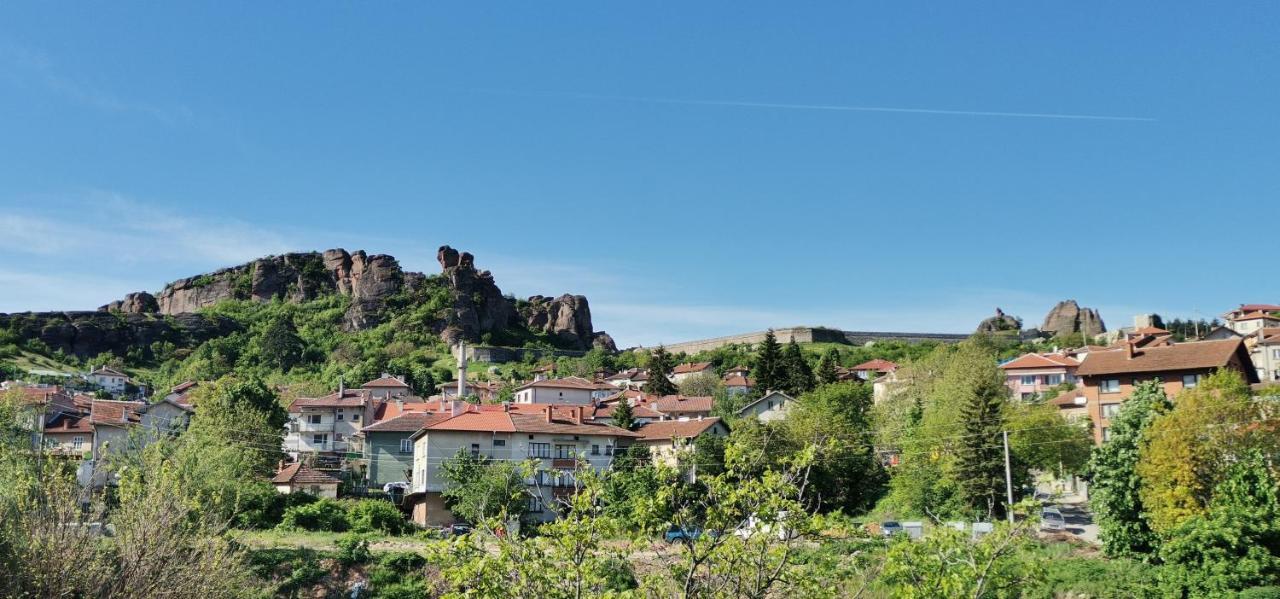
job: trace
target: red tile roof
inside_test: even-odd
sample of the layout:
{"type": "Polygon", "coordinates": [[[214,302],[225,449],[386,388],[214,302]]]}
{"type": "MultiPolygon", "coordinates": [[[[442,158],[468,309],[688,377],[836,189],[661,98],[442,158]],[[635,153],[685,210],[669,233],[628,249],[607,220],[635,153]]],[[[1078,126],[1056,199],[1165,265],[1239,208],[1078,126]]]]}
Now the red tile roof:
{"type": "Polygon", "coordinates": [[[724,377],[724,385],[732,387],[753,387],[753,381],[745,376],[739,375],[732,375],[724,377]]]}
{"type": "Polygon", "coordinates": [[[96,376],[119,377],[127,378],[128,375],[114,369],[105,366],[96,370],[92,370],[89,374],[91,376],[96,376]]]}
{"type": "MultiPolygon", "coordinates": [[[[595,420],[612,419],[614,413],[619,406],[619,402],[597,405],[589,415],[591,419],[595,420]]],[[[643,405],[638,406],[632,406],[632,414],[634,418],[647,419],[660,419],[663,415],[643,405]]]]}
{"type": "Polygon", "coordinates": [[[1071,368],[1079,366],[1081,363],[1074,359],[1068,357],[1055,354],[1046,354],[1028,353],[1000,366],[1001,369],[1009,370],[1039,368],[1053,368],[1062,367],[1071,368]]]}
{"type": "MultiPolygon", "coordinates": [[[[1226,366],[1237,353],[1244,353],[1243,339],[1233,339],[1192,342],[1148,347],[1136,349],[1131,359],[1127,349],[1113,349],[1090,352],[1076,373],[1082,376],[1092,376],[1113,374],[1138,373],[1220,368],[1226,366]]],[[[1247,375],[1256,377],[1246,355],[1245,359],[1247,375]]]]}
{"type": "Polygon", "coordinates": [[[519,411],[469,411],[423,427],[427,431],[511,432],[634,437],[635,433],[609,425],[587,421],[579,423],[568,417],[565,410],[553,410],[553,416],[548,423],[545,408],[539,413],[523,413],[519,411]]]}
{"type": "Polygon", "coordinates": [[[93,424],[112,425],[117,426],[136,423],[140,420],[139,413],[147,405],[143,402],[94,399],[91,405],[90,412],[90,419],[93,424]]]}
{"type": "Polygon", "coordinates": [[[675,366],[671,374],[684,374],[701,372],[711,368],[711,362],[700,362],[698,363],[685,363],[675,366]]]}
{"type": "Polygon", "coordinates": [[[441,401],[437,399],[426,401],[416,396],[402,396],[397,399],[402,401],[390,400],[379,402],[373,417],[374,423],[393,418],[408,412],[441,411],[441,401]]]}
{"type": "Polygon", "coordinates": [[[45,420],[44,432],[49,433],[93,433],[90,418],[86,415],[74,413],[58,412],[46,415],[45,420]]]}
{"type": "Polygon", "coordinates": [[[366,391],[357,389],[355,390],[349,389],[342,392],[341,398],[337,392],[317,398],[299,398],[294,400],[288,408],[289,412],[299,411],[303,408],[352,407],[363,407],[371,400],[371,396],[366,391]]]}
{"type": "Polygon", "coordinates": [[[450,418],[450,414],[437,411],[431,412],[406,412],[394,417],[376,422],[361,429],[362,432],[414,432],[424,427],[450,418]]]}
{"type": "Polygon", "coordinates": [[[608,377],[604,380],[614,380],[618,381],[631,379],[642,371],[638,368],[631,368],[619,372],[608,377]]]}
{"type": "Polygon", "coordinates": [[[678,395],[670,395],[657,398],[647,398],[642,405],[665,414],[675,414],[697,412],[710,412],[714,405],[714,398],[709,396],[689,397],[678,395]]]}
{"type": "Polygon", "coordinates": [[[1280,318],[1268,311],[1256,311],[1232,317],[1231,320],[1236,321],[1243,321],[1261,319],[1280,320],[1280,318]]]}
{"type": "Polygon", "coordinates": [[[1133,334],[1138,335],[1171,335],[1170,331],[1160,328],[1152,326],[1147,326],[1133,331],[1133,334]]]}
{"type": "Polygon", "coordinates": [[[699,419],[654,421],[641,426],[636,432],[640,435],[639,442],[653,442],[668,441],[674,438],[679,439],[694,438],[706,432],[720,422],[720,418],[713,417],[699,419]]]}
{"type": "Polygon", "coordinates": [[[272,483],[279,484],[336,484],[340,483],[339,479],[320,470],[298,463],[292,463],[283,468],[272,478],[272,483]]]}
{"type": "Polygon", "coordinates": [[[367,382],[360,387],[363,388],[408,388],[409,386],[405,381],[400,378],[389,375],[383,375],[380,378],[367,382]]]}
{"type": "Polygon", "coordinates": [[[855,366],[849,370],[864,371],[891,372],[898,368],[897,363],[882,359],[873,359],[855,366]]]}

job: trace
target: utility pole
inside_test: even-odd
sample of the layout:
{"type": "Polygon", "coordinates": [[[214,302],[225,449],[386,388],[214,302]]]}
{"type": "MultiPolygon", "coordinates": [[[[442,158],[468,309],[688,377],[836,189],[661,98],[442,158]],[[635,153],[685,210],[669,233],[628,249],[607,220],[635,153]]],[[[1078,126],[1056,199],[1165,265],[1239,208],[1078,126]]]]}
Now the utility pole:
{"type": "Polygon", "coordinates": [[[1008,436],[1008,430],[1002,431],[1004,451],[1007,498],[1007,516],[1010,523],[1014,523],[1014,515],[1012,510],[1013,500],[1013,494],[1008,436]]]}

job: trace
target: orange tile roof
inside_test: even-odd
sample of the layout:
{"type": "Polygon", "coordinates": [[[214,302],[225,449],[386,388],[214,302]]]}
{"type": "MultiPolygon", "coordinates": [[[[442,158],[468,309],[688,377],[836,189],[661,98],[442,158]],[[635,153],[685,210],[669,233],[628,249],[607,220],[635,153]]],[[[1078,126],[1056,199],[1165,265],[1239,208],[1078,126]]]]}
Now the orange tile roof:
{"type": "Polygon", "coordinates": [[[1028,353],[1000,366],[1001,369],[1009,370],[1039,368],[1055,368],[1060,367],[1071,368],[1079,366],[1080,362],[1069,357],[1052,354],[1046,354],[1028,353]]]}
{"type": "Polygon", "coordinates": [[[545,433],[578,435],[637,436],[633,433],[607,424],[593,423],[586,421],[579,423],[568,417],[565,410],[553,410],[551,422],[547,421],[545,410],[540,413],[524,413],[517,411],[493,411],[481,410],[466,412],[425,426],[423,430],[430,431],[505,432],[545,433]]]}
{"type": "MultiPolygon", "coordinates": [[[[594,409],[589,415],[592,420],[612,419],[614,413],[619,406],[618,402],[596,405],[594,409]]],[[[663,415],[647,407],[641,405],[639,406],[632,406],[632,414],[634,418],[660,419],[663,415]]]]}
{"type": "Polygon", "coordinates": [[[679,439],[694,438],[709,430],[721,421],[717,416],[699,419],[653,421],[641,426],[636,432],[640,435],[639,442],[653,442],[668,441],[674,438],[679,439]]]}
{"type": "Polygon", "coordinates": [[[1138,335],[1168,335],[1172,333],[1164,329],[1152,326],[1147,326],[1133,331],[1133,334],[1138,335]]]}
{"type": "Polygon", "coordinates": [[[437,399],[424,401],[418,396],[402,396],[391,400],[379,402],[373,417],[374,422],[390,419],[399,416],[404,413],[413,412],[441,411],[441,402],[437,399]]]}
{"type": "Polygon", "coordinates": [[[724,378],[724,385],[732,387],[749,387],[753,386],[753,381],[747,377],[740,375],[731,375],[724,378]]]}
{"type": "Polygon", "coordinates": [[[44,432],[51,433],[92,433],[91,421],[89,417],[83,414],[59,412],[46,415],[46,420],[44,428],[44,432]]]}
{"type": "MultiPolygon", "coordinates": [[[[1112,349],[1090,353],[1076,373],[1082,376],[1092,376],[1113,374],[1157,372],[1183,370],[1220,368],[1226,366],[1237,352],[1244,353],[1243,339],[1222,340],[1191,342],[1134,349],[1134,356],[1130,358],[1126,349],[1112,349]]],[[[1256,377],[1252,367],[1248,365],[1246,375],[1256,377]]],[[[1243,360],[1248,364],[1247,354],[1243,360]]]]}
{"type": "Polygon", "coordinates": [[[1237,321],[1243,321],[1261,319],[1280,320],[1280,318],[1269,312],[1263,311],[1257,311],[1232,317],[1230,320],[1237,321]]]}
{"type": "Polygon", "coordinates": [[[693,412],[710,412],[714,405],[714,398],[709,396],[689,397],[678,395],[669,395],[658,398],[648,398],[643,402],[645,406],[665,414],[675,414],[693,412]]]}

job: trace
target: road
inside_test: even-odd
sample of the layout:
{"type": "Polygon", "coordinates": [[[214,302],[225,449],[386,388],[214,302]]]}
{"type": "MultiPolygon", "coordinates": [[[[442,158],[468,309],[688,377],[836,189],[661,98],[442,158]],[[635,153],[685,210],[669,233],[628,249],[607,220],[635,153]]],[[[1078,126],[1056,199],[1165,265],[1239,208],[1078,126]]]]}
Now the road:
{"type": "Polygon", "coordinates": [[[1100,544],[1099,537],[1099,526],[1093,522],[1092,515],[1087,508],[1087,504],[1082,500],[1075,500],[1061,503],[1057,506],[1063,516],[1066,526],[1066,531],[1071,533],[1083,540],[1095,545],[1100,544]]]}

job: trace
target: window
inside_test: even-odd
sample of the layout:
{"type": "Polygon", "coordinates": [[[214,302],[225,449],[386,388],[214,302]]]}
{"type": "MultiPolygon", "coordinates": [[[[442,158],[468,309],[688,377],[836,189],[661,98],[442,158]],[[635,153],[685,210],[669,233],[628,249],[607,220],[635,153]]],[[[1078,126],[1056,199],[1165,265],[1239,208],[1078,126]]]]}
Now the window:
{"type": "Polygon", "coordinates": [[[322,414],[312,414],[308,416],[308,422],[312,424],[320,424],[322,421],[322,414]]]}
{"type": "Polygon", "coordinates": [[[1107,427],[1102,427],[1101,430],[1102,435],[1102,439],[1104,442],[1109,441],[1110,437],[1110,429],[1107,427]]]}
{"type": "Polygon", "coordinates": [[[1102,415],[1104,418],[1111,419],[1115,417],[1118,413],[1122,404],[1116,403],[1110,404],[1102,404],[1102,415]]]}
{"type": "Polygon", "coordinates": [[[335,421],[343,421],[344,419],[344,414],[342,410],[338,410],[335,417],[335,421]]]}
{"type": "Polygon", "coordinates": [[[400,439],[400,453],[411,453],[413,450],[413,445],[412,440],[408,438],[400,439]]]}
{"type": "Polygon", "coordinates": [[[478,457],[480,454],[480,445],[472,443],[471,446],[471,453],[473,457],[478,457]]]}
{"type": "Polygon", "coordinates": [[[1060,374],[1052,374],[1050,375],[1046,375],[1045,379],[1045,383],[1050,386],[1057,385],[1062,383],[1063,376],[1060,374]]]}
{"type": "Polygon", "coordinates": [[[506,440],[504,439],[494,439],[492,444],[496,447],[505,447],[506,445],[506,440]]]}
{"type": "Polygon", "coordinates": [[[1280,360],[1280,348],[1275,348],[1273,349],[1272,350],[1272,355],[1273,359],[1275,359],[1280,360]]]}
{"type": "Polygon", "coordinates": [[[558,459],[567,459],[575,457],[575,447],[572,445],[560,445],[556,445],[555,458],[558,459]]]}
{"type": "Polygon", "coordinates": [[[1183,375],[1182,380],[1184,388],[1193,388],[1197,386],[1200,380],[1200,374],[1191,374],[1189,375],[1183,375]]]}
{"type": "Polygon", "coordinates": [[[1032,375],[1022,375],[1021,378],[1021,384],[1030,386],[1031,385],[1035,385],[1036,381],[1036,377],[1032,375]]]}
{"type": "Polygon", "coordinates": [[[614,447],[611,445],[606,445],[605,448],[605,455],[609,455],[610,456],[614,455],[614,447]]]}
{"type": "Polygon", "coordinates": [[[527,500],[526,511],[532,513],[541,513],[543,510],[543,505],[541,497],[534,495],[527,500]]]}
{"type": "Polygon", "coordinates": [[[328,436],[324,434],[313,434],[312,444],[314,445],[321,446],[326,445],[328,440],[328,436]]]}
{"type": "Polygon", "coordinates": [[[529,443],[529,456],[535,458],[551,458],[551,447],[549,443],[529,443]]]}
{"type": "Polygon", "coordinates": [[[72,448],[74,451],[78,451],[82,449],[83,443],[84,440],[82,436],[75,436],[72,440],[72,448]]]}
{"type": "Polygon", "coordinates": [[[1105,379],[1100,381],[1099,386],[1101,393],[1118,393],[1120,390],[1120,384],[1119,379],[1105,379]]]}
{"type": "Polygon", "coordinates": [[[359,422],[360,420],[360,413],[356,412],[351,415],[350,421],[355,422],[359,422]]]}
{"type": "Polygon", "coordinates": [[[591,445],[591,455],[600,455],[600,447],[601,446],[595,444],[591,445]]]}

